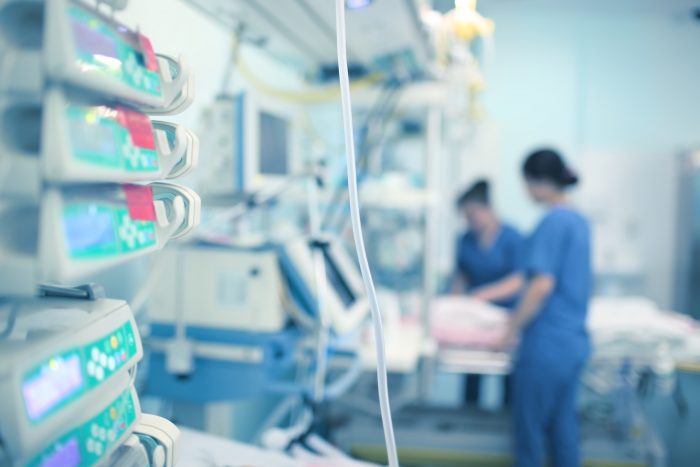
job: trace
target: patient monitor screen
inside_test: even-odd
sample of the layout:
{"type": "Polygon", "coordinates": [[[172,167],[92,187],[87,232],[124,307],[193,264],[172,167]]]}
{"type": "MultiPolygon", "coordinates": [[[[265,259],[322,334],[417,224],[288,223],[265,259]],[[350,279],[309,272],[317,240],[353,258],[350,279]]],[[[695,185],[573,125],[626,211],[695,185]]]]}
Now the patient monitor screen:
{"type": "Polygon", "coordinates": [[[356,300],[356,297],[352,290],[349,286],[327,249],[323,249],[324,254],[326,273],[329,283],[336,292],[346,309],[352,306],[356,300]]]}
{"type": "Polygon", "coordinates": [[[288,175],[289,155],[289,148],[288,141],[289,125],[288,121],[278,116],[265,112],[260,112],[260,160],[259,173],[263,175],[288,175]]]}

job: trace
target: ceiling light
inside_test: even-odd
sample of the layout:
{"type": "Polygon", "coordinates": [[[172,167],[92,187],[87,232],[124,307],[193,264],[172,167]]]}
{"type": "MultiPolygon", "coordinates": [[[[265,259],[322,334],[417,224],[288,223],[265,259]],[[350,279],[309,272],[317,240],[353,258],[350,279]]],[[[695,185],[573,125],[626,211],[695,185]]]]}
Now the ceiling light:
{"type": "Polygon", "coordinates": [[[372,3],[373,0],[346,0],[346,7],[349,9],[353,9],[355,10],[364,8],[368,6],[372,3]]]}

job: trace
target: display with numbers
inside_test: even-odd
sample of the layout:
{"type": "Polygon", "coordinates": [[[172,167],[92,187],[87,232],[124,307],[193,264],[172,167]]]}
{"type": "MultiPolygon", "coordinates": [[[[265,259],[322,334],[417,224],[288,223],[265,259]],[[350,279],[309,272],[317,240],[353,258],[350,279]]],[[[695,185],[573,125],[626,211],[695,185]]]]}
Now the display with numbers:
{"type": "Polygon", "coordinates": [[[100,167],[110,167],[132,172],[154,173],[160,171],[160,166],[150,119],[145,115],[135,110],[123,107],[68,105],[65,110],[74,157],[81,162],[100,167]]]}
{"type": "Polygon", "coordinates": [[[127,207],[108,203],[92,202],[88,203],[72,203],[65,206],[63,213],[63,227],[70,258],[88,260],[92,258],[100,258],[130,253],[151,247],[156,246],[156,221],[132,220],[127,207]]]}
{"type": "Polygon", "coordinates": [[[82,347],[66,351],[48,358],[26,374],[22,383],[22,395],[27,415],[32,423],[38,423],[87,391],[107,381],[117,371],[125,365],[133,364],[134,357],[138,354],[137,335],[132,323],[127,322],[117,330],[106,335],[102,338],[82,347]]]}
{"type": "Polygon", "coordinates": [[[134,390],[130,388],[95,416],[80,426],[68,432],[52,443],[40,454],[27,464],[30,467],[74,467],[81,466],[88,467],[94,465],[109,455],[125,438],[138,420],[140,415],[140,408],[134,390]]]}
{"type": "Polygon", "coordinates": [[[147,38],[129,30],[111,23],[100,15],[88,9],[78,5],[69,5],[66,12],[69,17],[70,25],[76,48],[76,55],[75,60],[79,68],[86,71],[97,71],[103,74],[116,78],[134,89],[154,95],[161,95],[161,83],[158,62],[147,38]]]}

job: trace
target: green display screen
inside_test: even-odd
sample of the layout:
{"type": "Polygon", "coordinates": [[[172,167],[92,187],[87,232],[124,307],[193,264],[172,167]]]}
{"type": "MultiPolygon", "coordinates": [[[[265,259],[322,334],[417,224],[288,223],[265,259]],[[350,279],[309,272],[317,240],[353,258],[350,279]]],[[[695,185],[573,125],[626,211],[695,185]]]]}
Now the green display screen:
{"type": "Polygon", "coordinates": [[[127,322],[115,331],[85,346],[73,349],[51,356],[25,374],[22,383],[22,394],[26,415],[35,425],[108,379],[134,357],[138,351],[136,332],[133,328],[131,322],[127,322]]]}
{"type": "Polygon", "coordinates": [[[115,78],[126,84],[133,89],[153,95],[158,96],[162,94],[160,75],[146,66],[146,57],[139,41],[139,36],[126,28],[111,24],[93,12],[72,4],[68,9],[68,16],[77,53],[76,62],[80,69],[84,71],[98,71],[102,74],[115,78]]]}
{"type": "Polygon", "coordinates": [[[106,457],[121,440],[123,436],[136,422],[139,416],[131,389],[128,389],[97,415],[78,427],[68,432],[52,443],[29,463],[27,467],[63,467],[92,466],[106,457]]]}
{"type": "Polygon", "coordinates": [[[66,108],[69,136],[73,152],[73,157],[82,162],[102,168],[110,168],[132,172],[154,173],[160,170],[158,155],[152,142],[152,130],[147,119],[146,123],[147,127],[145,131],[151,134],[147,145],[139,144],[138,134],[133,136],[134,127],[130,128],[125,120],[126,111],[103,106],[83,106],[71,105],[66,108]]]}
{"type": "Polygon", "coordinates": [[[156,245],[156,223],[152,221],[142,221],[132,220],[126,206],[96,203],[76,203],[65,206],[63,214],[63,225],[69,256],[74,259],[87,260],[118,256],[149,248],[156,245]]]}

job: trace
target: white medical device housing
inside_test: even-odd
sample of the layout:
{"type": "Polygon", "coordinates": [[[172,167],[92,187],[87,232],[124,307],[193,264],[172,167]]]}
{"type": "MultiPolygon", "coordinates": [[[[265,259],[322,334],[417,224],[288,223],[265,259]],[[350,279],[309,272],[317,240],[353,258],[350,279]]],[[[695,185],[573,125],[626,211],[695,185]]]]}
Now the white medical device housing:
{"type": "Polygon", "coordinates": [[[133,432],[142,439],[146,437],[158,444],[148,450],[150,455],[151,467],[171,467],[175,466],[179,458],[178,442],[180,437],[180,430],[172,423],[168,420],[158,416],[150,414],[142,414],[140,421],[133,432]]]}
{"type": "Polygon", "coordinates": [[[352,258],[343,247],[337,239],[323,239],[319,241],[314,241],[307,238],[301,238],[284,244],[284,255],[289,258],[290,265],[303,280],[295,285],[299,295],[306,298],[307,306],[313,309],[318,314],[318,308],[313,250],[318,248],[322,253],[324,258],[328,290],[325,296],[325,311],[336,334],[342,335],[357,329],[369,314],[369,304],[366,298],[359,270],[352,258]]]}
{"type": "Polygon", "coordinates": [[[178,164],[183,164],[176,176],[186,173],[197,158],[195,137],[183,127],[174,123],[158,122],[157,127],[145,113],[123,105],[98,103],[94,100],[67,97],[60,89],[51,89],[46,95],[44,106],[45,117],[43,121],[42,147],[43,173],[46,180],[57,182],[113,181],[118,180],[125,182],[170,178],[172,169],[178,164]]]}
{"type": "Polygon", "coordinates": [[[109,403],[98,409],[87,409],[69,423],[62,427],[61,435],[53,440],[37,454],[32,457],[21,460],[18,465],[30,467],[114,465],[108,462],[112,454],[130,438],[137,423],[141,416],[141,410],[137,394],[133,386],[129,386],[126,390],[109,399],[109,403]]]}
{"type": "Polygon", "coordinates": [[[284,291],[275,249],[262,249],[258,251],[225,247],[189,245],[163,251],[164,272],[153,293],[149,308],[149,316],[154,323],[173,323],[179,315],[182,322],[189,326],[256,332],[277,332],[283,329],[288,320],[282,305],[284,291]]]}
{"type": "Polygon", "coordinates": [[[45,0],[0,0],[0,94],[9,93],[15,96],[36,96],[42,86],[43,80],[43,73],[41,59],[44,19],[43,13],[45,0]]]}
{"type": "Polygon", "coordinates": [[[64,284],[88,279],[90,274],[161,249],[170,239],[187,233],[198,223],[201,209],[200,198],[191,190],[176,184],[159,182],[149,185],[98,185],[46,190],[38,208],[31,203],[0,203],[0,219],[6,227],[0,234],[0,276],[5,279],[0,285],[0,293],[14,294],[22,292],[33,293],[33,284],[38,282],[64,284]],[[152,197],[138,201],[142,204],[135,207],[129,204],[127,191],[152,189],[152,197]],[[137,209],[153,210],[150,217],[139,217],[137,209]]]}
{"type": "Polygon", "coordinates": [[[196,136],[180,125],[167,122],[151,121],[147,115],[130,107],[66,92],[56,87],[47,91],[43,101],[31,98],[17,99],[0,99],[0,126],[3,136],[0,140],[0,195],[37,200],[44,180],[53,184],[99,182],[130,182],[179,177],[196,165],[198,158],[199,142],[196,136]]]}
{"type": "Polygon", "coordinates": [[[44,58],[46,72],[51,78],[107,95],[114,96],[140,106],[159,109],[169,107],[187,84],[190,74],[182,63],[176,76],[169,70],[161,70],[161,63],[152,48],[148,38],[119,24],[81,3],[68,0],[53,0],[46,3],[45,17],[44,58]]]}
{"type": "MultiPolygon", "coordinates": [[[[134,462],[128,450],[111,457],[131,436],[142,417],[134,385],[135,366],[144,353],[130,307],[122,301],[95,299],[95,288],[65,288],[55,285],[87,280],[96,272],[162,248],[169,239],[187,234],[199,221],[201,205],[198,195],[186,187],[157,181],[181,176],[197,163],[199,142],[192,132],[172,122],[151,121],[149,115],[172,115],[190,106],[194,95],[194,81],[184,60],[155,53],[148,38],[100,12],[100,2],[122,9],[128,0],[98,1],[96,5],[80,0],[0,0],[0,223],[0,322],[5,321],[0,347],[0,463],[35,467],[113,465],[113,461],[134,462]],[[37,283],[47,283],[40,288],[43,293],[77,296],[84,290],[93,300],[58,298],[23,298],[35,294],[37,283]]],[[[152,465],[175,461],[176,429],[163,421],[141,427],[163,435],[150,460],[152,465]]]]}
{"type": "Polygon", "coordinates": [[[131,385],[127,372],[142,358],[143,350],[137,327],[130,309],[124,301],[101,299],[93,301],[55,298],[38,298],[4,307],[0,312],[9,329],[9,335],[0,343],[0,432],[7,448],[15,459],[34,455],[51,441],[51,437],[66,431],[91,410],[103,408],[131,385]]]}
{"type": "Polygon", "coordinates": [[[300,173],[303,167],[300,155],[300,138],[299,109],[295,106],[274,100],[262,95],[247,92],[231,96],[219,96],[205,115],[205,137],[208,145],[205,149],[209,156],[207,164],[203,164],[201,172],[201,191],[209,195],[219,195],[245,191],[253,191],[263,189],[274,189],[284,184],[289,176],[300,173]]]}

